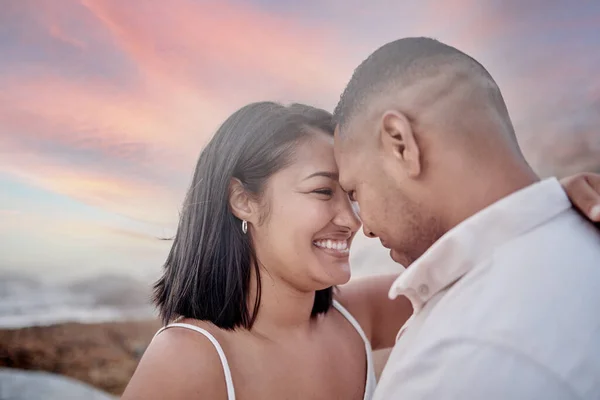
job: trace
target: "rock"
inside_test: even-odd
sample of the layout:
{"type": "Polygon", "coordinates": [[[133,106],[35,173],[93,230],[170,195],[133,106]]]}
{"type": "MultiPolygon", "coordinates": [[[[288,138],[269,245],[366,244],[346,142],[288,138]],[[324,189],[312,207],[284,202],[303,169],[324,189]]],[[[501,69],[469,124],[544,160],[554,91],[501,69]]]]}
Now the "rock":
{"type": "Polygon", "coordinates": [[[136,368],[140,358],[160,324],[157,320],[156,321],[89,324],[67,323],[44,327],[34,327],[15,329],[0,330],[0,367],[45,371],[63,375],[85,382],[114,395],[121,395],[136,368]]]}
{"type": "Polygon", "coordinates": [[[14,369],[0,368],[0,400],[79,400],[83,399],[90,400],[116,400],[116,398],[92,387],[76,380],[62,376],[45,372],[33,371],[26,371],[14,369]]]}

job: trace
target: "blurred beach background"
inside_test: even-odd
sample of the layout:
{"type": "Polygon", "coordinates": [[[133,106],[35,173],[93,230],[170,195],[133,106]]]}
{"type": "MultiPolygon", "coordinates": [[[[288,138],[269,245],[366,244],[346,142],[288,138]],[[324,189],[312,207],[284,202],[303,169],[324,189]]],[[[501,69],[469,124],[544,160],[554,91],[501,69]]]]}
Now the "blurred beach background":
{"type": "MultiPolygon", "coordinates": [[[[378,46],[404,36],[431,36],[464,50],[486,66],[503,91],[525,155],[541,176],[562,176],[582,171],[600,171],[600,2],[551,1],[343,1],[203,0],[139,1],[101,0],[0,0],[0,398],[37,398],[35,385],[27,384],[32,397],[9,397],[8,390],[20,391],[17,376],[6,368],[44,371],[68,376],[119,396],[159,323],[149,300],[151,284],[159,275],[176,228],[178,213],[199,153],[221,121],[238,108],[252,101],[302,102],[332,110],[355,67],[378,46]]],[[[359,234],[351,253],[354,276],[402,271],[377,241],[369,241],[359,234]]],[[[36,374],[31,382],[43,382],[36,374]]]]}

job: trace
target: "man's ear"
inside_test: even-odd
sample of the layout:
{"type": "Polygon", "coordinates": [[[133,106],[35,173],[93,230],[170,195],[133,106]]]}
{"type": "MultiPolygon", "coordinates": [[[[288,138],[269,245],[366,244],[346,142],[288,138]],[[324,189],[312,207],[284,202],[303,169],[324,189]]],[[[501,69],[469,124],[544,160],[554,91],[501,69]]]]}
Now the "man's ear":
{"type": "Polygon", "coordinates": [[[229,204],[233,214],[238,218],[250,222],[256,222],[256,212],[254,203],[241,182],[237,178],[233,178],[230,180],[229,191],[229,204]]]}
{"type": "Polygon", "coordinates": [[[380,126],[380,140],[383,151],[397,161],[408,177],[415,178],[419,176],[421,172],[421,166],[420,149],[416,140],[412,126],[406,115],[399,111],[389,110],[382,115],[380,126]]]}

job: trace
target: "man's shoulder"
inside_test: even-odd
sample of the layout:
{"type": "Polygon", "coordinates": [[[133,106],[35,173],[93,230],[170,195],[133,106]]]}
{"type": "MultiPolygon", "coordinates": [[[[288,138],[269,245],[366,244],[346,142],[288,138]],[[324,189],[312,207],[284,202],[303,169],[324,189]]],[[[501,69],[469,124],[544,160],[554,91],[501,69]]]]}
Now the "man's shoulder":
{"type": "Polygon", "coordinates": [[[568,209],[542,224],[506,242],[495,249],[493,261],[496,265],[510,262],[519,264],[528,263],[550,259],[556,259],[555,263],[560,262],[568,258],[569,262],[590,263],[595,260],[589,257],[597,257],[600,253],[600,229],[592,223],[584,218],[573,209],[568,209]]]}
{"type": "Polygon", "coordinates": [[[474,306],[479,307],[487,305],[480,300],[488,298],[493,302],[501,302],[503,308],[509,305],[504,302],[507,297],[518,299],[518,307],[522,309],[530,307],[539,308],[542,304],[537,300],[541,294],[557,297],[567,296],[576,302],[572,295],[575,291],[579,293],[588,291],[599,296],[600,272],[600,229],[581,216],[574,209],[568,209],[550,220],[499,245],[486,258],[482,260],[443,294],[444,298],[451,299],[456,297],[466,301],[475,302],[474,306]]]}
{"type": "Polygon", "coordinates": [[[600,230],[595,227],[572,210],[568,210],[550,221],[527,232],[498,247],[489,258],[474,268],[446,291],[432,312],[432,316],[444,313],[453,314],[466,324],[454,326],[457,330],[462,326],[477,330],[498,329],[514,332],[522,331],[525,336],[536,332],[540,335],[553,334],[549,327],[555,327],[554,331],[585,329],[600,329],[600,314],[591,312],[595,304],[600,304],[600,230]]]}
{"type": "Polygon", "coordinates": [[[534,314],[551,319],[558,312],[573,308],[570,318],[578,318],[578,311],[583,307],[590,307],[600,301],[600,230],[573,211],[569,210],[545,224],[535,228],[495,249],[488,262],[479,275],[475,272],[472,281],[465,279],[466,284],[480,285],[486,289],[476,296],[480,299],[489,299],[489,306],[499,307],[536,319],[534,314]]]}

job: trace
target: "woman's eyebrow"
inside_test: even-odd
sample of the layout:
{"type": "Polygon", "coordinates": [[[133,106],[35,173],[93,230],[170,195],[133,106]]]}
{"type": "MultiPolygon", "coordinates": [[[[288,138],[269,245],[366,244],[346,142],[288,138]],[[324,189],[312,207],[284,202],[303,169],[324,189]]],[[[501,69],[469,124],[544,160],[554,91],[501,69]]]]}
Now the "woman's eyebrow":
{"type": "Polygon", "coordinates": [[[307,180],[314,177],[324,177],[337,181],[339,177],[338,173],[334,172],[320,171],[314,173],[303,179],[303,180],[307,180]]]}

